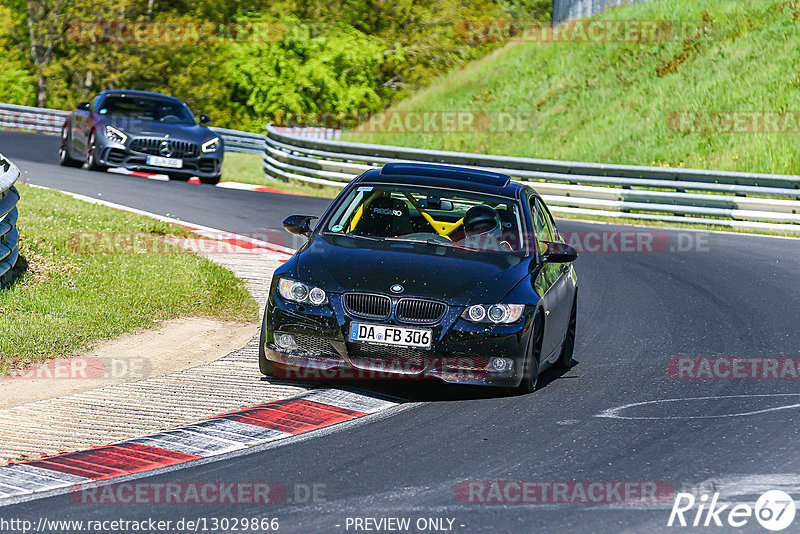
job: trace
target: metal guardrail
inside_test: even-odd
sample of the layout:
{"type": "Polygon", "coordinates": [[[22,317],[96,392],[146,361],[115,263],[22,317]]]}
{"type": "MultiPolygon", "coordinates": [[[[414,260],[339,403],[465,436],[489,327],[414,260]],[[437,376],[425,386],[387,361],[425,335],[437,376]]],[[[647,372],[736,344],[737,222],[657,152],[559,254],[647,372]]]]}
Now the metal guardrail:
{"type": "Polygon", "coordinates": [[[327,186],[343,187],[356,176],[366,170],[394,161],[411,161],[470,166],[505,173],[520,181],[528,183],[545,199],[554,214],[705,224],[732,228],[800,232],[800,176],[589,163],[465,153],[304,138],[267,127],[263,166],[266,175],[283,180],[293,180],[327,186]]]}
{"type": "Polygon", "coordinates": [[[17,203],[20,197],[14,185],[21,174],[15,165],[0,154],[0,289],[10,281],[13,274],[13,269],[19,256],[18,245],[19,237],[16,225],[18,216],[17,203]]]}
{"type": "Polygon", "coordinates": [[[60,134],[67,116],[71,113],[66,111],[48,109],[8,104],[0,104],[0,129],[5,129],[35,131],[50,134],[60,134]]]}
{"type": "Polygon", "coordinates": [[[590,17],[611,7],[618,7],[635,3],[645,2],[650,0],[554,0],[551,20],[554,25],[564,21],[584,17],[590,17]]]}

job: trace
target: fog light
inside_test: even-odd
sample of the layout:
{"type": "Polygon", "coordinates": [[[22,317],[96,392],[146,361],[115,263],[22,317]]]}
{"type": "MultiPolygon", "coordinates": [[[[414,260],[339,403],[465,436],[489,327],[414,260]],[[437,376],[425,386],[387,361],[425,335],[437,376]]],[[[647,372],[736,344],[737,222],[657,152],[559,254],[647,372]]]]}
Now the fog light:
{"type": "Polygon", "coordinates": [[[296,342],[291,334],[282,333],[275,336],[275,344],[280,348],[287,351],[292,351],[298,349],[296,342]]]}
{"type": "Polygon", "coordinates": [[[503,372],[509,371],[512,368],[513,364],[512,360],[508,358],[502,358],[496,357],[494,358],[490,358],[490,371],[503,372]]]}

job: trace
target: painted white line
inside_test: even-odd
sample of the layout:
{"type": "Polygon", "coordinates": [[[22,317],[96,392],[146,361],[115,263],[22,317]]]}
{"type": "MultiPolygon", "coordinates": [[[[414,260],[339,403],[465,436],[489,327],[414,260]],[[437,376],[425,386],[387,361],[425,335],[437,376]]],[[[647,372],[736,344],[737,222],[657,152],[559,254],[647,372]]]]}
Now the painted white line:
{"type": "Polygon", "coordinates": [[[219,418],[180,427],[180,429],[223,439],[233,442],[237,442],[248,446],[273,440],[280,439],[291,436],[291,434],[281,431],[222,418],[219,418]]]}
{"type": "Polygon", "coordinates": [[[312,390],[300,396],[308,400],[364,413],[374,413],[395,406],[400,403],[347,391],[332,389],[322,389],[318,390],[312,390]]]}
{"type": "Polygon", "coordinates": [[[263,187],[254,184],[250,184],[238,182],[226,181],[222,181],[216,186],[222,188],[239,190],[254,191],[259,191],[258,187],[263,187]]]}
{"type": "Polygon", "coordinates": [[[92,479],[22,464],[14,464],[0,467],[0,484],[17,488],[14,492],[7,490],[3,496],[5,498],[49,491],[54,489],[67,487],[77,484],[84,484],[92,479]]]}
{"type": "Polygon", "coordinates": [[[688,493],[696,496],[718,492],[724,500],[729,501],[737,497],[753,497],[753,501],[764,492],[777,489],[793,495],[800,495],[800,474],[792,473],[783,473],[781,474],[765,474],[727,475],[708,479],[688,487],[681,488],[679,492],[688,493]]]}
{"type": "Polygon", "coordinates": [[[120,167],[112,167],[108,169],[108,172],[124,175],[133,176],[159,181],[169,181],[169,175],[148,173],[139,171],[133,171],[120,167]]]}
{"type": "Polygon", "coordinates": [[[129,440],[126,443],[137,443],[167,450],[206,457],[243,448],[243,444],[196,432],[192,432],[181,429],[174,429],[129,440]]]}
{"type": "Polygon", "coordinates": [[[633,420],[677,420],[700,419],[711,419],[748,416],[796,408],[800,408],[800,404],[793,404],[749,411],[724,414],[689,416],[626,416],[621,414],[624,410],[635,407],[665,403],[669,403],[733,399],[770,398],[779,397],[799,397],[800,393],[784,393],[780,394],[763,394],[697,397],[653,400],[628,404],[602,411],[593,417],[633,420]]]}

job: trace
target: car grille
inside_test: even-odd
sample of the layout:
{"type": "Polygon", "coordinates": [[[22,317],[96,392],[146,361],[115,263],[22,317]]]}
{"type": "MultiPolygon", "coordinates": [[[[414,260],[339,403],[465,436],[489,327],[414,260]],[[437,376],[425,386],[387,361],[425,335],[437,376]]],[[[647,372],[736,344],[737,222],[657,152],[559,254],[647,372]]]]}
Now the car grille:
{"type": "Polygon", "coordinates": [[[429,359],[427,352],[419,350],[402,347],[372,345],[364,343],[348,343],[349,360],[358,368],[370,370],[417,374],[423,372],[429,359]]]}
{"type": "Polygon", "coordinates": [[[137,138],[132,141],[130,146],[131,150],[152,155],[176,158],[193,158],[198,157],[200,152],[199,145],[187,141],[183,141],[159,138],[137,138]],[[171,156],[165,156],[161,151],[162,143],[166,141],[169,145],[169,148],[171,152],[171,156]]]}
{"type": "Polygon", "coordinates": [[[452,356],[443,358],[443,369],[449,372],[466,371],[484,370],[488,369],[489,363],[489,358],[481,356],[452,356]]]}
{"type": "Polygon", "coordinates": [[[391,311],[391,299],[386,296],[362,293],[348,293],[344,295],[344,304],[347,311],[352,316],[366,319],[379,320],[388,319],[391,311]]]}
{"type": "Polygon", "coordinates": [[[448,307],[444,303],[429,300],[405,298],[399,301],[395,313],[397,319],[404,322],[421,324],[426,323],[436,323],[443,317],[448,307]]]}
{"type": "Polygon", "coordinates": [[[298,351],[306,354],[317,355],[337,354],[336,352],[327,339],[320,337],[301,334],[292,334],[298,347],[298,351]]]}

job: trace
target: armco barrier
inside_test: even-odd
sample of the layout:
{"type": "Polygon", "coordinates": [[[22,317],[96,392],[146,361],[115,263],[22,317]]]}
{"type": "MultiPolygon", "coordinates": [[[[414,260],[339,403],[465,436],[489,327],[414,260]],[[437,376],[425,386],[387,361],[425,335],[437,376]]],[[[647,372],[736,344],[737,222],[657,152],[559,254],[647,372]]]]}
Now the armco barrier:
{"type": "Polygon", "coordinates": [[[14,186],[20,174],[19,170],[15,165],[0,154],[0,288],[4,287],[11,279],[14,267],[18,258],[18,245],[19,237],[16,225],[18,216],[17,203],[19,199],[19,194],[14,186]]]}
{"type": "MultiPolygon", "coordinates": [[[[60,134],[66,119],[70,112],[61,110],[56,110],[0,103],[0,129],[34,131],[49,134],[60,134]]],[[[237,152],[262,153],[265,147],[263,134],[259,134],[222,128],[210,128],[223,138],[226,151],[237,152]]],[[[329,139],[339,138],[341,131],[328,128],[286,128],[285,130],[307,137],[329,139]]]]}
{"type": "Polygon", "coordinates": [[[800,232],[800,176],[574,162],[476,154],[314,139],[288,134],[268,125],[263,164],[264,172],[271,177],[338,187],[343,187],[357,175],[371,168],[395,161],[410,161],[470,166],[504,173],[529,184],[540,193],[555,214],[704,224],[751,230],[755,229],[782,232],[800,232]]]}
{"type": "Polygon", "coordinates": [[[551,18],[553,25],[569,20],[585,17],[589,17],[613,7],[618,7],[635,3],[642,3],[650,0],[554,0],[551,18]]]}

